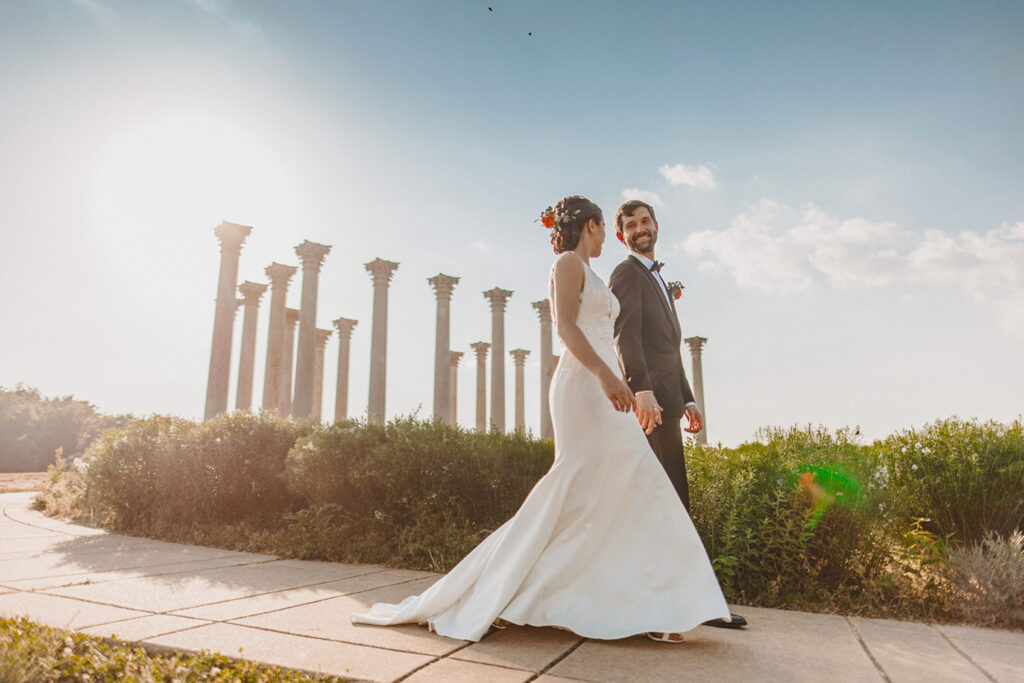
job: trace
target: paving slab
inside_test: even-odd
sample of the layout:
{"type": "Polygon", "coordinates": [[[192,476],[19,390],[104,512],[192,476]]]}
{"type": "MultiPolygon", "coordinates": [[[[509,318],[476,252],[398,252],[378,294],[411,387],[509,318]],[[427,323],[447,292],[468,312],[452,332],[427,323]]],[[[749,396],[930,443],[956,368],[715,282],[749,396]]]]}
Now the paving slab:
{"type": "Polygon", "coordinates": [[[112,637],[131,642],[144,640],[213,623],[206,620],[193,619],[167,615],[150,615],[141,617],[107,623],[80,629],[82,632],[101,637],[112,637]]]}
{"type": "Polygon", "coordinates": [[[905,681],[956,682],[983,682],[987,680],[984,674],[960,653],[936,630],[926,624],[888,620],[851,617],[849,620],[871,654],[894,683],[905,681]]]}
{"type": "Polygon", "coordinates": [[[142,611],[87,603],[71,599],[35,593],[17,592],[0,595],[0,615],[7,617],[23,616],[42,624],[73,630],[93,625],[147,615],[142,611]]]}
{"type": "Polygon", "coordinates": [[[295,585],[295,572],[281,572],[266,568],[258,562],[253,564],[213,568],[186,568],[174,573],[93,584],[72,586],[47,590],[48,594],[70,597],[118,606],[132,607],[155,612],[166,612],[288,588],[295,585]]]}
{"type": "Polygon", "coordinates": [[[407,573],[400,570],[378,570],[375,566],[364,573],[358,573],[359,566],[348,566],[351,576],[322,584],[273,592],[260,595],[219,602],[172,612],[175,614],[223,621],[234,620],[313,603],[329,599],[410,581],[407,573]]]}
{"type": "Polygon", "coordinates": [[[390,627],[381,627],[351,623],[350,616],[352,612],[365,610],[375,602],[399,602],[407,596],[420,593],[439,578],[434,576],[351,595],[340,597],[238,620],[234,623],[276,630],[295,634],[332,639],[357,644],[436,656],[445,655],[465,645],[465,641],[446,638],[429,631],[426,627],[412,624],[390,627]]]}
{"type": "Polygon", "coordinates": [[[861,681],[880,681],[884,680],[863,649],[845,618],[837,616],[743,607],[742,612],[751,624],[743,630],[721,629],[702,626],[687,633],[682,644],[656,643],[642,636],[612,641],[588,640],[550,670],[553,675],[589,680],[612,681],[666,681],[719,679],[761,681],[767,680],[819,682],[823,680],[861,681]]]}
{"type": "Polygon", "coordinates": [[[524,683],[532,678],[534,674],[529,671],[517,669],[504,668],[449,658],[445,658],[431,664],[415,672],[405,680],[411,683],[478,683],[483,680],[492,683],[524,683]]]}
{"type": "Polygon", "coordinates": [[[933,627],[946,637],[978,667],[997,681],[1015,682],[1024,681],[1024,632],[954,625],[942,625],[933,627]]]}
{"type": "MultiPolygon", "coordinates": [[[[21,590],[42,590],[103,583],[200,571],[234,566],[237,562],[236,558],[225,557],[220,559],[168,562],[131,568],[120,568],[103,571],[85,571],[81,565],[68,565],[64,567],[65,573],[56,573],[62,568],[54,567],[39,568],[38,573],[46,575],[39,578],[27,578],[12,580],[1,579],[5,585],[21,590]]],[[[0,577],[4,569],[0,568],[0,577]]]]}
{"type": "Polygon", "coordinates": [[[507,629],[493,632],[484,639],[454,653],[453,658],[501,667],[522,669],[534,672],[540,672],[584,639],[574,633],[552,628],[538,628],[510,625],[507,629]]]}
{"type": "Polygon", "coordinates": [[[423,666],[433,660],[431,656],[397,651],[268,631],[231,624],[216,623],[211,625],[149,639],[146,643],[196,652],[205,650],[281,666],[372,681],[393,681],[423,666]]]}

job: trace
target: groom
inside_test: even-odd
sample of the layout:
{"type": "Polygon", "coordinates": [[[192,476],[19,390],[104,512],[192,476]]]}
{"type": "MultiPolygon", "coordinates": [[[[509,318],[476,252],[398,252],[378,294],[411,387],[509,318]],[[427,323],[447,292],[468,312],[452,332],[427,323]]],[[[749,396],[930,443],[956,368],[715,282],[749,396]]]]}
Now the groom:
{"type": "MultiPolygon", "coordinates": [[[[673,299],[660,271],[663,264],[655,260],[655,246],[659,230],[653,207],[639,200],[629,200],[619,208],[615,219],[616,235],[630,251],[629,256],[614,269],[608,284],[619,301],[621,310],[614,327],[616,347],[626,375],[626,381],[636,398],[636,413],[653,449],[683,503],[689,513],[689,496],[682,441],[681,420],[687,418],[686,432],[697,433],[703,428],[703,418],[697,407],[683,367],[680,349],[682,335],[673,299]]],[[[708,625],[739,629],[747,624],[744,618],[734,614],[731,621],[720,619],[709,621],[708,625]]]]}

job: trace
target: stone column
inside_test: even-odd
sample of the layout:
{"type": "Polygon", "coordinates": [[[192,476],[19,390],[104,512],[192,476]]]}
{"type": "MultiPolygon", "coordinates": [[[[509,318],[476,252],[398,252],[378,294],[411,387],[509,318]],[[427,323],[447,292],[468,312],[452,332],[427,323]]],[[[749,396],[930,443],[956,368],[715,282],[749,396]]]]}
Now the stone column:
{"type": "Polygon", "coordinates": [[[342,318],[337,318],[333,323],[339,334],[339,348],[335,411],[335,421],[347,420],[348,384],[350,349],[350,341],[353,331],[357,324],[357,320],[342,318]]]}
{"type": "Polygon", "coordinates": [[[399,264],[378,258],[364,265],[373,278],[373,315],[371,335],[371,347],[368,412],[368,421],[372,424],[384,424],[386,415],[385,405],[388,291],[390,280],[399,264]]]}
{"type": "Polygon", "coordinates": [[[282,347],[281,351],[280,376],[278,380],[279,394],[277,405],[279,414],[283,416],[290,416],[292,412],[292,397],[295,348],[295,331],[300,319],[300,309],[286,308],[282,347]]]}
{"type": "Polygon", "coordinates": [[[707,338],[696,336],[684,339],[690,349],[693,375],[693,389],[696,403],[704,421],[702,430],[696,436],[697,442],[702,445],[707,444],[707,416],[705,407],[702,368],[702,347],[707,342],[707,338]]]}
{"type": "Polygon", "coordinates": [[[296,351],[295,370],[295,384],[292,405],[292,413],[298,417],[311,417],[313,412],[313,400],[316,342],[316,312],[319,272],[325,257],[329,252],[331,247],[306,240],[294,248],[302,263],[303,274],[299,329],[296,351]]]}
{"type": "Polygon", "coordinates": [[[312,416],[315,420],[320,421],[322,413],[323,379],[325,348],[332,333],[331,329],[316,329],[316,351],[314,367],[314,380],[313,395],[312,416]]]}
{"type": "Polygon", "coordinates": [[[486,409],[486,376],[487,368],[486,363],[488,351],[491,345],[486,342],[477,342],[470,345],[476,354],[477,364],[476,420],[476,431],[483,432],[487,430],[486,409]]]}
{"type": "Polygon", "coordinates": [[[520,433],[525,433],[525,409],[524,386],[524,369],[527,355],[531,352],[524,349],[515,349],[509,352],[513,358],[515,367],[515,430],[520,433]]]}
{"type": "Polygon", "coordinates": [[[204,417],[209,419],[227,410],[230,375],[230,360],[236,303],[235,289],[237,285],[238,267],[241,247],[253,228],[224,221],[213,230],[220,243],[221,254],[212,343],[204,417]]]}
{"type": "Polygon", "coordinates": [[[236,396],[236,410],[250,410],[252,405],[253,381],[255,358],[255,346],[257,327],[258,308],[260,299],[269,285],[246,281],[239,286],[239,291],[243,294],[244,311],[238,380],[236,396]]]}
{"type": "Polygon", "coordinates": [[[505,383],[504,316],[507,300],[514,292],[498,288],[494,288],[483,293],[490,302],[492,317],[492,357],[491,400],[491,430],[502,434],[505,430],[505,383]]]}
{"type": "Polygon", "coordinates": [[[449,385],[449,395],[450,415],[449,424],[453,426],[457,426],[457,386],[458,366],[461,358],[464,354],[463,352],[451,351],[450,356],[449,385]]]}
{"type": "Polygon", "coordinates": [[[450,301],[454,287],[459,282],[459,278],[441,273],[427,280],[433,288],[437,302],[436,321],[434,387],[433,418],[451,424],[450,389],[451,360],[450,341],[450,301]]]}
{"type": "Polygon", "coordinates": [[[553,434],[551,419],[549,397],[550,385],[554,367],[554,360],[552,342],[552,319],[549,299],[533,302],[532,306],[536,309],[540,322],[540,351],[541,403],[540,436],[544,439],[553,439],[553,434]]]}
{"type": "Polygon", "coordinates": [[[282,354],[284,345],[286,309],[286,295],[290,280],[298,269],[294,266],[289,266],[274,262],[264,270],[271,282],[271,297],[269,315],[269,326],[267,342],[267,353],[264,376],[264,385],[262,405],[263,410],[278,410],[280,391],[280,380],[282,372],[282,354]]]}

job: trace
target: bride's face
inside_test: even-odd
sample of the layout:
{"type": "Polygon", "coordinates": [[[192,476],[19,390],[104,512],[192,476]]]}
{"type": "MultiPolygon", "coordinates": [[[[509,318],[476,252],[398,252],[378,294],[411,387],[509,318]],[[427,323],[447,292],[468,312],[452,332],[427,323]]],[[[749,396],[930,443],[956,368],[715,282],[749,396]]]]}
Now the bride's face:
{"type": "Polygon", "coordinates": [[[587,229],[590,234],[592,249],[592,256],[598,257],[601,253],[606,234],[603,217],[599,220],[593,219],[589,220],[587,229]]]}

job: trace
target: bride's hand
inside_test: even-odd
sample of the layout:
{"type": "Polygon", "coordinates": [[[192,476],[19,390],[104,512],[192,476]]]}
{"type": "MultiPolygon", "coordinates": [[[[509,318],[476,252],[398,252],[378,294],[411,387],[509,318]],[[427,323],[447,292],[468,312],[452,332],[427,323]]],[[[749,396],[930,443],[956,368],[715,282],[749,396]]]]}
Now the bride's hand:
{"type": "Polygon", "coordinates": [[[635,398],[632,392],[623,380],[608,372],[601,380],[602,389],[617,411],[622,412],[629,412],[635,409],[635,398]]]}

